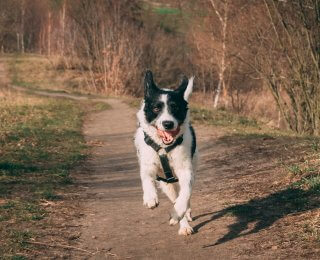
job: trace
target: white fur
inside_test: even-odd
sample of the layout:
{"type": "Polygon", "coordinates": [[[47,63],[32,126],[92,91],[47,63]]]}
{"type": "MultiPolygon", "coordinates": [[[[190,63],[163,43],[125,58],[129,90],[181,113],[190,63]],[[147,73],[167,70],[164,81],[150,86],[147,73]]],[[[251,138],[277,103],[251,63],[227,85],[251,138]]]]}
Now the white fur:
{"type": "MultiPolygon", "coordinates": [[[[193,231],[192,227],[187,222],[191,220],[190,198],[194,181],[194,176],[198,155],[197,149],[192,159],[191,151],[192,141],[192,135],[189,126],[189,111],[187,114],[185,121],[180,127],[180,132],[178,136],[183,134],[183,142],[169,153],[168,157],[172,170],[179,180],[179,194],[177,195],[175,184],[168,184],[156,181],[156,175],[162,171],[158,155],[150,146],[145,143],[144,138],[144,131],[157,143],[163,147],[165,147],[160,137],[158,137],[156,128],[148,123],[145,118],[144,111],[144,101],[141,107],[137,114],[139,125],[135,135],[135,144],[139,160],[140,168],[140,173],[143,191],[143,199],[144,205],[148,208],[155,208],[159,203],[155,184],[158,183],[160,187],[174,205],[169,224],[173,225],[179,222],[180,224],[179,234],[184,235],[190,235],[193,231]]],[[[184,99],[188,99],[192,90],[193,78],[191,78],[184,95],[184,99]]],[[[171,115],[164,112],[158,118],[160,123],[164,120],[172,120],[171,115]]],[[[161,97],[165,102],[167,97],[161,97]]]]}
{"type": "Polygon", "coordinates": [[[165,131],[166,130],[163,126],[163,121],[170,121],[174,122],[174,126],[172,130],[175,130],[178,126],[178,122],[170,113],[169,115],[167,103],[168,96],[164,94],[163,93],[160,97],[160,102],[161,100],[164,104],[164,107],[160,115],[161,116],[158,116],[155,122],[155,126],[156,125],[158,129],[165,131]]]}
{"type": "Polygon", "coordinates": [[[184,98],[187,102],[192,92],[193,88],[193,86],[194,76],[189,79],[187,87],[184,93],[184,98]]]}

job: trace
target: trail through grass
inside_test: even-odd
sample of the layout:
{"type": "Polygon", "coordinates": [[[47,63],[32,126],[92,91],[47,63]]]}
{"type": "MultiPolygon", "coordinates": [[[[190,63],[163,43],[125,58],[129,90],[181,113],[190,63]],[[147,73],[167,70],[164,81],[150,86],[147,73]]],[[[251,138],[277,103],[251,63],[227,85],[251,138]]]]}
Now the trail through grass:
{"type": "Polygon", "coordinates": [[[48,200],[58,200],[64,198],[59,193],[59,189],[71,183],[70,170],[86,157],[87,148],[81,133],[82,122],[84,111],[83,105],[67,100],[34,97],[2,89],[0,99],[0,224],[1,228],[0,235],[1,244],[0,255],[14,255],[27,246],[23,241],[32,237],[33,223],[40,221],[47,217],[48,212],[41,206],[41,202],[48,200]]]}
{"type": "MultiPolygon", "coordinates": [[[[72,169],[80,164],[87,155],[89,150],[82,133],[83,120],[86,113],[108,109],[109,105],[103,102],[83,101],[73,101],[65,99],[40,97],[25,93],[20,93],[0,85],[0,245],[0,259],[25,259],[33,250],[28,241],[37,237],[42,236],[44,231],[52,229],[50,219],[53,212],[47,209],[46,205],[58,205],[65,200],[65,191],[74,183],[70,175],[72,169]]],[[[51,88],[51,84],[57,84],[57,81],[52,81],[46,77],[47,68],[43,57],[6,57],[10,71],[11,83],[33,89],[51,88]]]]}

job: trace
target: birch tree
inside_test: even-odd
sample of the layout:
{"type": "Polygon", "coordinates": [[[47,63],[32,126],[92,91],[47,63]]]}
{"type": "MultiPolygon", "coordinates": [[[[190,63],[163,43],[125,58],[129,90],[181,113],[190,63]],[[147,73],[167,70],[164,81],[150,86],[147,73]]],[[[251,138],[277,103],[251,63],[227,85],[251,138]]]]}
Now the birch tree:
{"type": "Polygon", "coordinates": [[[25,32],[24,34],[25,28],[25,8],[26,8],[25,4],[25,0],[22,0],[21,3],[21,17],[20,32],[21,40],[20,38],[21,42],[21,53],[24,53],[25,51],[25,42],[24,44],[25,36],[24,38],[25,32]]]}
{"type": "Polygon", "coordinates": [[[225,94],[223,95],[226,96],[226,91],[225,76],[226,66],[227,38],[228,16],[229,4],[228,0],[223,0],[222,3],[222,7],[218,8],[217,4],[217,0],[210,0],[210,4],[211,4],[213,10],[217,16],[220,24],[221,38],[221,51],[218,55],[220,56],[220,62],[218,63],[219,69],[219,79],[214,99],[214,105],[213,103],[214,108],[217,108],[220,98],[222,90],[225,94]]]}
{"type": "Polygon", "coordinates": [[[65,42],[65,27],[66,21],[65,23],[66,17],[66,0],[64,0],[62,6],[60,17],[61,34],[60,41],[61,39],[60,46],[60,54],[62,55],[64,54],[65,42]]]}

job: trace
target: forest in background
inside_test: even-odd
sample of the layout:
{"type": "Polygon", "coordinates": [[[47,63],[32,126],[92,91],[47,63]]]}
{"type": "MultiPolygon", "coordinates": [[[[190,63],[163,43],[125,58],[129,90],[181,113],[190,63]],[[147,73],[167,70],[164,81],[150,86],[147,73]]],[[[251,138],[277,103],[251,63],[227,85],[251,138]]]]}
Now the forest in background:
{"type": "Polygon", "coordinates": [[[141,81],[146,68],[152,69],[160,86],[175,86],[181,74],[196,75],[195,91],[200,98],[214,108],[222,108],[271,121],[276,126],[284,126],[297,132],[316,135],[320,135],[320,93],[320,0],[192,0],[188,1],[176,0],[41,0],[0,0],[0,52],[5,53],[37,53],[51,58],[56,69],[81,71],[88,82],[87,87],[89,91],[108,94],[141,96],[142,92],[141,81]]]}

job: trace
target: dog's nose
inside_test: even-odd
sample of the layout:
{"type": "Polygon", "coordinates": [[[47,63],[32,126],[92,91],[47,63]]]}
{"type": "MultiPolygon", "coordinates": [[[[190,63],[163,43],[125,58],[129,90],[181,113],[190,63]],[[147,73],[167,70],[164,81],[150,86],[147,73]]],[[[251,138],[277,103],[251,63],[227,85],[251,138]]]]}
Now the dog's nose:
{"type": "Polygon", "coordinates": [[[163,121],[162,123],[163,127],[167,130],[171,130],[174,126],[174,122],[172,121],[163,121]]]}

